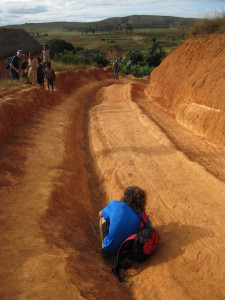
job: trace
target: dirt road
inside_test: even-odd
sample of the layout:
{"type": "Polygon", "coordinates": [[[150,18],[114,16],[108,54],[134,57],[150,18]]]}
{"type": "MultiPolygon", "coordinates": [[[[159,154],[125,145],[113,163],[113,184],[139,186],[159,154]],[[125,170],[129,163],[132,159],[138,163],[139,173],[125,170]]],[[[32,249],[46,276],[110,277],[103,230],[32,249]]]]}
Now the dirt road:
{"type": "MultiPolygon", "coordinates": [[[[43,99],[38,102],[37,107],[27,108],[27,113],[10,132],[0,146],[0,217],[1,237],[0,299],[174,299],[223,299],[225,295],[223,284],[225,273],[225,247],[223,241],[225,237],[224,217],[225,199],[225,165],[224,152],[181,127],[155,104],[148,101],[145,91],[149,81],[135,79],[131,77],[122,77],[117,81],[111,79],[111,71],[94,69],[75,73],[70,76],[63,74],[58,81],[58,91],[51,96],[42,92],[43,99]],[[150,260],[141,265],[135,265],[126,273],[127,285],[120,284],[111,272],[113,262],[104,262],[100,255],[99,248],[98,211],[112,198],[119,199],[124,188],[132,184],[138,185],[146,190],[148,194],[147,211],[161,238],[159,249],[150,260]]],[[[2,101],[9,102],[13,95],[6,93],[2,101]]],[[[35,101],[36,91],[25,92],[35,101]]],[[[13,93],[14,98],[22,96],[13,93]]]]}

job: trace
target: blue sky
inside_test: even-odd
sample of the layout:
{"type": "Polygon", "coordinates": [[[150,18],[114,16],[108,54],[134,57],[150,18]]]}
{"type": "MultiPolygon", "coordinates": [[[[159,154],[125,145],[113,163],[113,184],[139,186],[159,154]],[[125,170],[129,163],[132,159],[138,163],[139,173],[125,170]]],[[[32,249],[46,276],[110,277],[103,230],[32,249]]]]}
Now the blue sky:
{"type": "Polygon", "coordinates": [[[44,22],[65,21],[84,22],[101,20],[112,17],[117,17],[133,15],[157,15],[168,16],[189,17],[200,18],[209,17],[225,10],[225,0],[214,0],[210,1],[196,0],[182,0],[178,1],[170,0],[159,1],[151,0],[138,0],[134,1],[130,0],[82,0],[84,1],[78,0],[40,0],[22,0],[18,1],[10,0],[1,0],[0,9],[0,26],[13,24],[34,23],[44,22]]]}

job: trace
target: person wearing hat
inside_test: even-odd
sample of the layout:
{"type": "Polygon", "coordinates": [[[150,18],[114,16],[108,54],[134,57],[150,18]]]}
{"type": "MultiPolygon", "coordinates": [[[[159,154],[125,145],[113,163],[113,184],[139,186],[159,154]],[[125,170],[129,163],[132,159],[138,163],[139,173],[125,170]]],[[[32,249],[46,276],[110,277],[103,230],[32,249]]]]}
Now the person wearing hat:
{"type": "Polygon", "coordinates": [[[25,57],[25,54],[23,50],[18,50],[16,55],[14,56],[13,57],[10,64],[10,71],[9,69],[11,79],[14,80],[19,80],[19,77],[21,65],[21,60],[24,55],[25,57]]]}

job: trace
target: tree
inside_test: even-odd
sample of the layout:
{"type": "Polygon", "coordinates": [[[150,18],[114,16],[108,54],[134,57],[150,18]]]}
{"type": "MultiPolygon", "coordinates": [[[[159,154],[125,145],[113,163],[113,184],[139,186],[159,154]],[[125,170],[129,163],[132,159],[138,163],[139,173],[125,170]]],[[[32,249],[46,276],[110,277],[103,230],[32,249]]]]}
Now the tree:
{"type": "Polygon", "coordinates": [[[155,41],[154,40],[151,48],[150,48],[145,56],[145,60],[148,66],[152,66],[157,67],[161,62],[165,56],[166,54],[159,42],[155,41]]]}
{"type": "Polygon", "coordinates": [[[143,62],[144,61],[144,57],[142,53],[140,52],[142,51],[137,50],[133,50],[130,54],[130,59],[132,63],[132,65],[136,64],[140,62],[143,62]]]}
{"type": "Polygon", "coordinates": [[[133,33],[133,28],[131,24],[130,23],[126,23],[126,33],[133,33]]]}
{"type": "Polygon", "coordinates": [[[96,64],[98,66],[106,67],[109,63],[108,59],[106,59],[106,58],[102,56],[98,56],[93,59],[93,60],[96,64]]]}
{"type": "Polygon", "coordinates": [[[74,49],[73,45],[70,43],[65,41],[65,40],[58,39],[48,40],[47,45],[48,47],[52,57],[54,57],[55,54],[59,53],[63,53],[65,51],[73,51],[74,49]]]}

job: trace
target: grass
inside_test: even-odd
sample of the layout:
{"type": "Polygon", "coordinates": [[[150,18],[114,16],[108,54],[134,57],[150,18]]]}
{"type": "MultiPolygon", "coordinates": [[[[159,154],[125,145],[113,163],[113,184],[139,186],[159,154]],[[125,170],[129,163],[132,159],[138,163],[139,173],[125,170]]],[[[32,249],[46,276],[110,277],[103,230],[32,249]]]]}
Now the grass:
{"type": "Polygon", "coordinates": [[[1,80],[0,81],[0,90],[8,89],[9,88],[19,84],[18,82],[13,81],[9,79],[3,79],[1,80]]]}
{"type": "Polygon", "coordinates": [[[153,37],[157,37],[156,38],[166,50],[166,52],[169,52],[178,46],[182,42],[187,38],[188,34],[188,28],[174,27],[168,28],[160,28],[138,29],[134,29],[133,34],[129,34],[124,31],[120,32],[111,31],[111,33],[107,32],[97,32],[94,34],[90,33],[82,35],[79,31],[70,32],[66,32],[61,30],[50,30],[47,32],[48,36],[44,37],[35,37],[41,44],[45,44],[48,40],[55,39],[62,39],[73,44],[75,48],[76,47],[90,48],[98,49],[102,51],[106,51],[111,46],[115,45],[119,45],[123,50],[124,54],[134,49],[144,51],[151,47],[153,37]]]}
{"type": "Polygon", "coordinates": [[[214,17],[210,18],[205,18],[200,20],[193,25],[190,30],[192,35],[209,35],[213,33],[225,33],[225,13],[223,10],[222,13],[216,13],[214,17]]]}
{"type": "Polygon", "coordinates": [[[55,71],[68,71],[68,72],[77,70],[78,67],[72,64],[67,64],[59,62],[51,61],[52,66],[55,71]]]}

